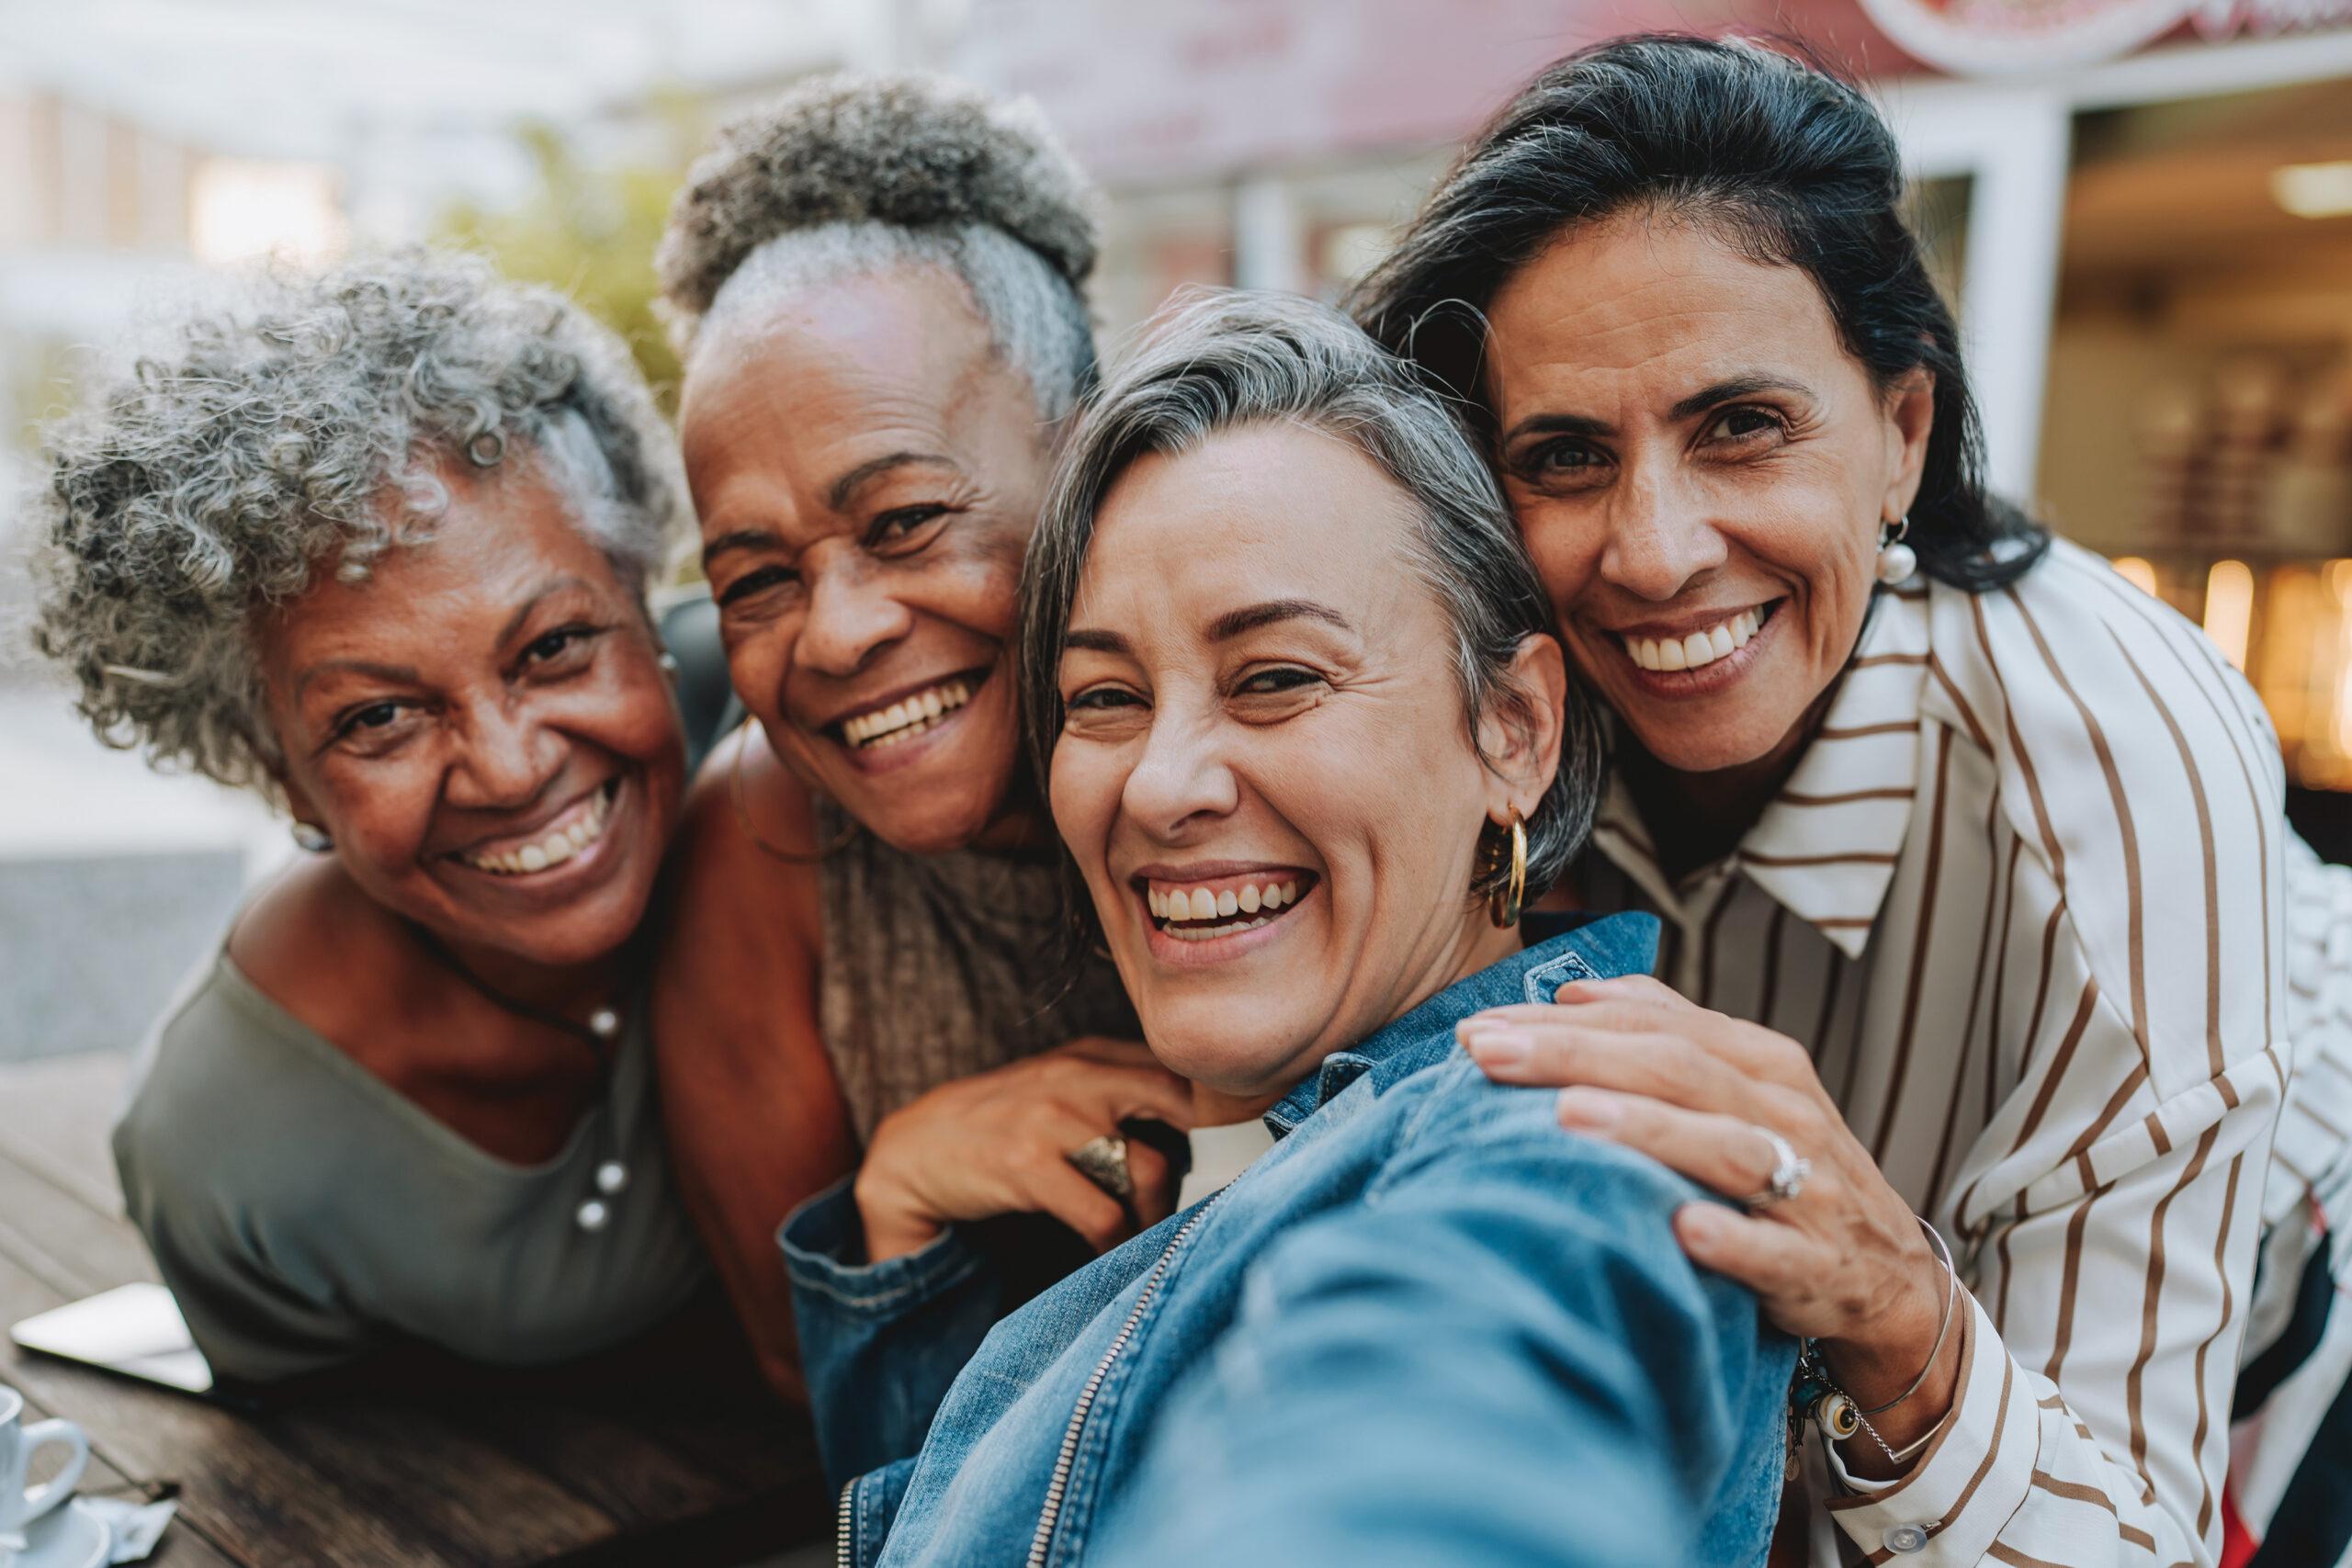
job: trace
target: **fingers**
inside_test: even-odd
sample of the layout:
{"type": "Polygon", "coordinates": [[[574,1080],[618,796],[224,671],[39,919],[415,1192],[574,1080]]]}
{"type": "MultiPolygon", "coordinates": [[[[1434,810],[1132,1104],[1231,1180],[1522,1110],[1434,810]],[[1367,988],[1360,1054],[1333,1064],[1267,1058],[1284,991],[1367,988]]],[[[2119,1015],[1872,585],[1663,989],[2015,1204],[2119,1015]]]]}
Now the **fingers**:
{"type": "Polygon", "coordinates": [[[1793,1332],[1810,1332],[1808,1306],[1817,1292],[1815,1282],[1831,1273],[1822,1245],[1790,1226],[1740,1213],[1716,1203],[1693,1202],[1677,1210],[1673,1222],[1678,1239],[1693,1262],[1746,1284],[1759,1294],[1774,1320],[1793,1332]]]}
{"type": "Polygon", "coordinates": [[[1647,1096],[1694,1109],[1729,1113],[1753,1100],[1760,1085],[1680,1034],[1634,1034],[1585,1028],[1564,1010],[1550,1009],[1541,1021],[1504,1021],[1483,1015],[1463,1021],[1456,1035],[1489,1077],[1503,1083],[1564,1087],[1581,1084],[1647,1096]]]}
{"type": "Polygon", "coordinates": [[[1097,1253],[1107,1251],[1132,1234],[1131,1221],[1122,1204],[1057,1155],[1051,1161],[1034,1163],[1022,1175],[1034,1211],[1048,1213],[1083,1237],[1097,1253]]]}
{"type": "Polygon", "coordinates": [[[1586,1087],[1564,1089],[1559,1098],[1559,1121],[1568,1129],[1589,1133],[1645,1155],[1729,1199],[1744,1200],[1767,1189],[1778,1164],[1777,1152],[1753,1122],[1736,1116],[1693,1111],[1645,1097],[1586,1087]]]}
{"type": "Polygon", "coordinates": [[[1072,1059],[1066,1061],[1055,1091],[1062,1103],[1098,1122],[1104,1132],[1131,1118],[1157,1120],[1181,1130],[1190,1130],[1195,1120],[1190,1083],[1154,1063],[1149,1066],[1114,1066],[1072,1059]]]}
{"type": "Polygon", "coordinates": [[[1147,1229],[1173,1213],[1177,1188],[1167,1157],[1150,1145],[1137,1138],[1128,1139],[1128,1164],[1134,1192],[1132,1206],[1140,1226],[1147,1229]]]}
{"type": "Polygon", "coordinates": [[[1577,982],[1561,989],[1553,1004],[1521,1004],[1483,1012],[1464,1021],[1464,1029],[1527,1028],[1562,1021],[1600,1034],[1668,1035],[1686,1040],[1744,1075],[1792,1088],[1818,1089],[1818,1075],[1804,1044],[1761,1026],[1703,1009],[1647,976],[1628,976],[1607,981],[1577,982]]]}

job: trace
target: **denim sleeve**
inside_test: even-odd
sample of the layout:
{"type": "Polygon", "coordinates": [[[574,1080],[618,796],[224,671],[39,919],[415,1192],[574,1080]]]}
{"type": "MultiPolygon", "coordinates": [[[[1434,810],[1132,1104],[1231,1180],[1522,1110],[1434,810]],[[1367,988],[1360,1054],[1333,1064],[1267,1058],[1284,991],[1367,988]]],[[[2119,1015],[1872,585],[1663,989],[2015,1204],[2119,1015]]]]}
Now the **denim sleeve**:
{"type": "Polygon", "coordinates": [[[1763,1562],[1779,1502],[1793,1342],[1761,1326],[1753,1294],[1692,1266],[1670,1234],[1670,1214],[1699,1190],[1647,1159],[1558,1128],[1551,1093],[1462,1081],[1460,1061],[1429,1070],[1442,1081],[1364,1201],[1295,1230],[1252,1265],[1237,1320],[1162,1423],[1108,1530],[1106,1560],[1116,1563],[1558,1565],[1763,1562]]]}
{"type": "Polygon", "coordinates": [[[918,1251],[878,1263],[866,1262],[862,1222],[847,1179],[801,1204],[786,1221],[777,1236],[787,1266],[803,1361],[820,1451],[832,1487],[919,1451],[932,1418],[956,1377],[1004,1308],[1001,1272],[991,1257],[955,1227],[918,1251]]]}

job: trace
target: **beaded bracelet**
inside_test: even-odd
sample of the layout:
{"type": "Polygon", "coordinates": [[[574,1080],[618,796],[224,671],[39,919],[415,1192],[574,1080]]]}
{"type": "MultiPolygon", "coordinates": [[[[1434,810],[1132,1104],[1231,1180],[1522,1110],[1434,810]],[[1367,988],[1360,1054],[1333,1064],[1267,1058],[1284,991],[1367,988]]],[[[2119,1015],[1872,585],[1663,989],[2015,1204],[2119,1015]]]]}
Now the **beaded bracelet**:
{"type": "Polygon", "coordinates": [[[1862,1410],[1829,1375],[1815,1339],[1805,1339],[1800,1351],[1800,1374],[1793,1400],[1833,1440],[1845,1441],[1860,1431],[1866,1432],[1894,1464],[1900,1464],[1917,1452],[1925,1440],[1908,1445],[1898,1454],[1867,1419],[1900,1405],[1922,1386],[1936,1365],[1951,1325],[1959,1286],[1950,1250],[1938,1231],[1923,1219],[1917,1220],[1934,1247],[1947,1275],[1947,1293],[1938,1334],[1922,1370],[1900,1394],[1878,1406],[1862,1410]]]}

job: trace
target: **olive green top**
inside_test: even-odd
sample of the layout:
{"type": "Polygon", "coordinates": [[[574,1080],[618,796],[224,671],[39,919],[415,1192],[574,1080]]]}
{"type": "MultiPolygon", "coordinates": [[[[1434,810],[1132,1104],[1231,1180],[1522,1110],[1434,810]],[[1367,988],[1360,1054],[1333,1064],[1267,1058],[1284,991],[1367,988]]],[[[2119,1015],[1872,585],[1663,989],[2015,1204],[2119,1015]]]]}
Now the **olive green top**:
{"type": "Polygon", "coordinates": [[[421,1340],[477,1361],[521,1365],[552,1362],[609,1347],[648,1329],[683,1305],[705,1280],[707,1266],[674,1190],[662,1142],[645,1008],[634,1007],[616,1044],[609,1089],[549,1161],[525,1167],[488,1154],[379,1079],[259,990],[222,954],[201,968],[149,1035],[113,1145],[127,1204],[216,1376],[262,1383],[326,1369],[399,1339],[421,1340]],[[583,1229],[579,1210],[598,1194],[597,1168],[616,1159],[628,1171],[627,1186],[607,1197],[602,1228],[583,1229]]]}

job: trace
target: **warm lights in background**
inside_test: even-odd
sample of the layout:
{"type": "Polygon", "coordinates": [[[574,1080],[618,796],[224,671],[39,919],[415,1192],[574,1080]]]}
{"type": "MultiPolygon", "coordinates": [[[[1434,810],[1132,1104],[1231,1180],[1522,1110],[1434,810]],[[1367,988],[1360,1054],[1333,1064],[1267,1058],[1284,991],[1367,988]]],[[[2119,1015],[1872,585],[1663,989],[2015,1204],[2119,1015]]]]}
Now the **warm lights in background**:
{"type": "Polygon", "coordinates": [[[2317,219],[2352,215],[2352,160],[2282,166],[2271,172],[2270,185],[2273,197],[2283,209],[2298,218],[2317,219]]]}
{"type": "Polygon", "coordinates": [[[2113,570],[2143,592],[2153,596],[2158,595],[2157,579],[2153,565],[2144,558],[2127,556],[2115,558],[2111,563],[2113,570]]]}
{"type": "Polygon", "coordinates": [[[2214,562],[2208,574],[2202,624],[2205,631],[2233,664],[2243,671],[2245,667],[2252,625],[2254,581],[2250,569],[2243,562],[2226,559],[2214,562]]]}
{"type": "Polygon", "coordinates": [[[232,264],[274,254],[306,263],[329,259],[342,250],[345,236],[333,171],[321,164],[212,158],[199,165],[190,184],[190,244],[198,259],[209,264],[232,264]]]}

